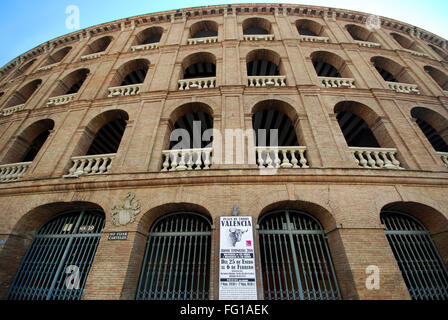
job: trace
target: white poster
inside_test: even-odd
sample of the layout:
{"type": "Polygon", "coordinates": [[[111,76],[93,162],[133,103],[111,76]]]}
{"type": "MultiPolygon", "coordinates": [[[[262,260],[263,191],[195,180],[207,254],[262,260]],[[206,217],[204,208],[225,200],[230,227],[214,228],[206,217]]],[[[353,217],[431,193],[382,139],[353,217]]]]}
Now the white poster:
{"type": "Polygon", "coordinates": [[[220,264],[219,297],[220,300],[257,300],[257,293],[255,269],[253,229],[252,217],[245,217],[233,216],[231,217],[220,217],[220,264]]]}

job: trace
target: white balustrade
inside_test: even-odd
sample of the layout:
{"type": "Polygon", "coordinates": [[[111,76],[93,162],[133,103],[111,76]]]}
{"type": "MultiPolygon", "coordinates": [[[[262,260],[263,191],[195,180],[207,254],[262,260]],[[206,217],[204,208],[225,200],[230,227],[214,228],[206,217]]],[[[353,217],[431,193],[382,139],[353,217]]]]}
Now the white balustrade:
{"type": "Polygon", "coordinates": [[[429,55],[424,53],[419,52],[407,49],[403,49],[403,50],[412,54],[413,55],[420,57],[429,57],[429,55]]]}
{"type": "Polygon", "coordinates": [[[437,153],[441,158],[445,165],[448,167],[448,153],[446,152],[437,152],[437,153]]]}
{"type": "Polygon", "coordinates": [[[22,162],[20,163],[8,164],[0,165],[0,182],[8,182],[20,180],[32,162],[22,162]]]}
{"type": "Polygon", "coordinates": [[[162,167],[162,172],[173,171],[198,170],[206,170],[210,169],[212,152],[212,148],[199,148],[197,149],[169,150],[162,151],[164,157],[164,161],[162,167]]]}
{"type": "Polygon", "coordinates": [[[100,52],[99,52],[87,55],[81,56],[81,59],[82,61],[95,59],[100,57],[106,54],[104,53],[106,52],[102,51],[100,52]]]}
{"type": "Polygon", "coordinates": [[[318,77],[321,84],[324,88],[356,88],[355,84],[354,86],[355,79],[351,78],[347,78],[327,77],[318,77]]]}
{"type": "Polygon", "coordinates": [[[76,178],[82,175],[92,175],[105,174],[109,173],[111,166],[116,154],[99,154],[101,155],[78,156],[72,157],[73,166],[69,169],[69,174],[62,177],[66,178],[76,178]]]}
{"type": "Polygon", "coordinates": [[[66,104],[74,100],[76,93],[72,94],[71,94],[53,97],[49,98],[48,103],[47,101],[47,106],[54,106],[66,104]]]}
{"type": "Polygon", "coordinates": [[[218,41],[218,37],[217,36],[213,36],[213,37],[192,38],[189,38],[187,41],[188,45],[200,44],[215,43],[218,41]]]}
{"type": "Polygon", "coordinates": [[[376,48],[380,48],[381,46],[381,44],[372,42],[364,41],[360,41],[357,40],[355,41],[359,46],[363,47],[376,48]]]}
{"type": "Polygon", "coordinates": [[[155,49],[159,47],[158,43],[149,43],[151,44],[146,44],[133,46],[131,47],[131,51],[136,52],[134,51],[139,51],[150,50],[155,49]]]}
{"type": "Polygon", "coordinates": [[[395,82],[386,82],[386,83],[389,88],[390,89],[395,91],[399,93],[411,93],[420,94],[420,92],[417,85],[412,84],[408,84],[395,82]]]}
{"type": "Polygon", "coordinates": [[[352,152],[359,167],[363,168],[378,169],[404,169],[400,166],[400,162],[396,158],[397,150],[394,148],[372,148],[354,147],[350,147],[351,152],[352,152]]]}
{"type": "Polygon", "coordinates": [[[44,71],[49,70],[58,65],[59,65],[59,61],[58,63],[56,63],[48,65],[38,68],[38,71],[44,71]]]}
{"type": "Polygon", "coordinates": [[[216,85],[216,77],[212,77],[208,78],[203,78],[187,79],[183,79],[178,81],[179,89],[180,90],[201,89],[208,88],[214,88],[216,85]]]}
{"type": "Polygon", "coordinates": [[[270,41],[274,40],[274,35],[268,34],[265,34],[261,35],[243,35],[243,39],[246,41],[257,41],[261,40],[270,41]]]}
{"type": "Polygon", "coordinates": [[[300,41],[305,42],[318,42],[329,43],[329,38],[327,37],[310,36],[306,35],[301,35],[300,37],[300,41]]]}
{"type": "Polygon", "coordinates": [[[132,95],[136,95],[140,93],[140,91],[142,84],[135,84],[131,85],[114,87],[110,87],[109,89],[109,93],[108,97],[127,96],[132,95]]]}
{"type": "Polygon", "coordinates": [[[306,151],[306,147],[256,147],[257,157],[257,161],[259,168],[309,168],[305,153],[306,151]]]}
{"type": "Polygon", "coordinates": [[[248,85],[251,87],[258,87],[277,86],[275,87],[282,86],[286,86],[286,76],[249,76],[248,79],[248,85]]]}
{"type": "Polygon", "coordinates": [[[25,108],[25,104],[19,104],[21,105],[11,106],[13,107],[4,108],[1,112],[1,113],[3,116],[7,116],[19,111],[23,110],[25,108]]]}

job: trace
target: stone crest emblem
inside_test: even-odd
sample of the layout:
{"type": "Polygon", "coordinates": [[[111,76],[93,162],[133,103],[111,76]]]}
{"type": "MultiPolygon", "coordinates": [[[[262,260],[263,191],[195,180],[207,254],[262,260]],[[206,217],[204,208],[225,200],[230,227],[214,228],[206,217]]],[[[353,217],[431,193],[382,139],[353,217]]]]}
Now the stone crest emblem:
{"type": "Polygon", "coordinates": [[[140,213],[140,203],[137,201],[132,203],[135,197],[135,193],[129,192],[125,198],[124,206],[117,206],[117,205],[112,208],[112,221],[114,225],[118,226],[122,226],[126,225],[135,221],[136,215],[140,213]]]}

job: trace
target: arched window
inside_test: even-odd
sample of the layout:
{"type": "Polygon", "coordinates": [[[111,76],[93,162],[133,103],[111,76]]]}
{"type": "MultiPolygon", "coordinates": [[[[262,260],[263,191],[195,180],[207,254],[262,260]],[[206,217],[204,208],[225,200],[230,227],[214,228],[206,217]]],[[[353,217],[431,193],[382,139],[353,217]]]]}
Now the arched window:
{"type": "Polygon", "coordinates": [[[421,48],[418,46],[416,42],[402,35],[395,33],[391,33],[391,35],[395,40],[402,48],[418,52],[422,52],[421,48]]]}
{"type": "Polygon", "coordinates": [[[34,59],[28,62],[23,63],[14,73],[11,78],[12,79],[14,79],[22,75],[33,65],[36,60],[37,59],[34,59]]]}
{"type": "Polygon", "coordinates": [[[216,87],[216,58],[213,54],[206,52],[198,52],[190,55],[183,60],[182,65],[182,70],[181,79],[178,83],[179,87],[179,90],[186,90],[195,89],[212,88],[216,87]]]}
{"type": "Polygon", "coordinates": [[[261,18],[250,18],[245,20],[244,19],[242,26],[244,35],[266,35],[271,33],[271,24],[268,20],[261,18]]]}
{"type": "Polygon", "coordinates": [[[274,51],[266,49],[257,49],[249,52],[246,58],[247,64],[248,85],[253,87],[286,86],[286,78],[284,75],[283,67],[280,56],[274,51]]]}
{"type": "Polygon", "coordinates": [[[25,104],[30,98],[40,85],[43,81],[39,79],[38,80],[34,80],[28,83],[12,94],[12,95],[9,99],[4,108],[6,108],[23,104],[25,104]]]}
{"type": "Polygon", "coordinates": [[[448,300],[448,271],[442,260],[429,232],[426,228],[420,221],[408,214],[399,211],[383,210],[381,213],[381,221],[386,227],[385,233],[393,252],[411,297],[414,300],[448,300]]]}
{"type": "Polygon", "coordinates": [[[362,41],[375,43],[379,43],[378,39],[377,38],[374,33],[365,28],[358,25],[350,24],[345,26],[347,30],[354,40],[358,41],[362,41]]]}
{"type": "Polygon", "coordinates": [[[324,28],[322,25],[315,21],[307,19],[300,19],[295,22],[297,30],[300,35],[311,36],[319,37],[320,36],[326,36],[324,33],[324,28]]]}
{"type": "Polygon", "coordinates": [[[386,81],[389,88],[398,92],[407,93],[420,93],[418,86],[414,84],[415,82],[408,72],[404,67],[390,59],[383,57],[377,56],[371,58],[371,61],[374,66],[383,79],[386,81]]]}
{"type": "Polygon", "coordinates": [[[27,251],[7,296],[7,300],[77,300],[81,299],[86,280],[100,239],[105,219],[103,211],[94,209],[68,211],[58,214],[43,225],[37,232],[32,243],[27,251]]]}
{"type": "Polygon", "coordinates": [[[85,81],[89,73],[89,69],[80,69],[70,73],[57,83],[57,85],[53,92],[52,91],[51,97],[55,97],[65,95],[74,94],[78,92],[82,85],[85,81]]]}
{"type": "Polygon", "coordinates": [[[190,29],[190,37],[193,38],[214,37],[218,35],[218,25],[216,22],[212,21],[201,21],[192,25],[190,29]]]}
{"type": "Polygon", "coordinates": [[[149,232],[147,243],[136,296],[136,300],[209,300],[211,241],[211,220],[203,215],[193,212],[175,212],[161,217],[154,223],[149,232]]]}
{"type": "Polygon", "coordinates": [[[447,142],[448,136],[448,121],[443,117],[439,114],[429,109],[421,107],[416,107],[411,110],[411,115],[415,120],[417,124],[433,147],[435,151],[448,153],[448,146],[447,142]]]}
{"type": "Polygon", "coordinates": [[[448,75],[441,71],[433,67],[429,66],[425,66],[424,69],[438,84],[442,89],[443,90],[448,91],[448,75]]]}
{"type": "Polygon", "coordinates": [[[446,61],[448,61],[448,53],[447,53],[441,49],[431,44],[427,45],[441,58],[446,61]]]}
{"type": "Polygon", "coordinates": [[[308,213],[292,210],[281,210],[265,214],[259,220],[260,257],[264,294],[265,300],[339,300],[341,297],[332,262],[325,233],[319,221],[308,213]]]}
{"type": "Polygon", "coordinates": [[[334,53],[322,51],[312,52],[311,58],[316,72],[319,77],[327,77],[348,78],[352,76],[344,60],[340,57],[334,53]]]}
{"type": "Polygon", "coordinates": [[[88,45],[83,55],[88,55],[105,51],[111,42],[113,37],[109,36],[105,36],[94,41],[88,45]]]}
{"type": "Polygon", "coordinates": [[[163,33],[163,28],[159,27],[150,27],[138,33],[135,40],[133,45],[141,45],[154,43],[158,43],[160,40],[163,33]]]}
{"type": "Polygon", "coordinates": [[[59,50],[52,54],[42,66],[42,67],[50,65],[55,64],[63,60],[66,55],[71,51],[72,47],[66,47],[59,50]]]}

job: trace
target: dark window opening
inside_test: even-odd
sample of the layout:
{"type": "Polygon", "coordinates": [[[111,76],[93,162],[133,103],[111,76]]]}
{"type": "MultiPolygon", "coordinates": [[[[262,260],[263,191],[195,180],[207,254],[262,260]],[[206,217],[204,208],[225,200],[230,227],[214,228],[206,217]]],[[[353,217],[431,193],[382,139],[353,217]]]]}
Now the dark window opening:
{"type": "Polygon", "coordinates": [[[50,133],[48,129],[47,131],[42,132],[39,136],[34,139],[26,151],[21,161],[19,162],[29,162],[33,161],[35,157],[44,144],[50,133]]]}
{"type": "Polygon", "coordinates": [[[200,62],[192,65],[187,68],[186,69],[184,75],[184,79],[190,79],[206,77],[215,77],[216,75],[216,65],[208,62],[200,62]]]}
{"type": "Polygon", "coordinates": [[[110,122],[105,125],[99,130],[88,151],[87,150],[87,155],[108,154],[112,154],[117,152],[119,146],[126,127],[126,121],[122,119],[118,119],[110,122]]]}
{"type": "Polygon", "coordinates": [[[349,147],[364,147],[379,148],[380,146],[373,133],[370,129],[365,121],[356,115],[350,112],[340,112],[337,116],[337,120],[349,147]]]}
{"type": "Polygon", "coordinates": [[[420,128],[423,132],[433,147],[437,152],[448,152],[448,146],[447,144],[434,128],[426,122],[422,120],[418,119],[416,119],[416,121],[420,128]]]}
{"type": "Polygon", "coordinates": [[[248,76],[279,76],[280,72],[278,66],[270,61],[264,60],[255,60],[248,63],[247,64],[248,76]]]}
{"type": "Polygon", "coordinates": [[[145,69],[142,69],[134,71],[127,75],[123,81],[120,86],[124,86],[128,85],[139,84],[143,83],[145,78],[147,74],[147,70],[145,69]]]}
{"type": "Polygon", "coordinates": [[[313,64],[314,67],[318,76],[321,77],[336,77],[340,79],[341,75],[337,69],[333,66],[327,63],[318,61],[314,61],[313,64]]]}

